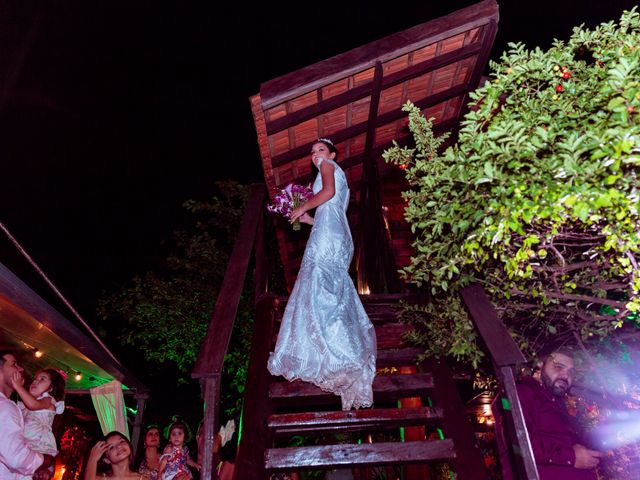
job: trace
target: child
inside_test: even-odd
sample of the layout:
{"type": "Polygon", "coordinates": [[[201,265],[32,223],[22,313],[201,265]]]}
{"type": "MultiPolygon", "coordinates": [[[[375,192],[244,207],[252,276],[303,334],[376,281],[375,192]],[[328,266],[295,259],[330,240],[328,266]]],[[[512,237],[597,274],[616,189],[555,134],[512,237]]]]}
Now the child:
{"type": "Polygon", "coordinates": [[[18,404],[24,419],[24,435],[32,450],[49,455],[56,456],[58,452],[56,442],[52,430],[52,424],[56,414],[62,414],[64,410],[65,383],[67,376],[63,371],[47,368],[37,372],[28,389],[23,386],[24,379],[21,373],[15,373],[11,379],[13,387],[21,399],[18,404]]]}
{"type": "Polygon", "coordinates": [[[193,477],[187,465],[199,470],[200,466],[189,457],[188,448],[184,445],[191,439],[191,433],[189,427],[183,422],[179,416],[174,416],[170,425],[165,430],[164,435],[170,444],[166,446],[160,459],[159,476],[162,480],[172,480],[176,475],[181,474],[187,475],[190,479],[193,477]]]}

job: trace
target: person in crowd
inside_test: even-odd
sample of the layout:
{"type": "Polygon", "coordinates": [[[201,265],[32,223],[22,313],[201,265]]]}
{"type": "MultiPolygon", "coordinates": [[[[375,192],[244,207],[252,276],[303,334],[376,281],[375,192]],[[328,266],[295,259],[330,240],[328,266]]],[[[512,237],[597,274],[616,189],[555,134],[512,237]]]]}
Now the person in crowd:
{"type": "Polygon", "coordinates": [[[560,347],[543,356],[538,364],[539,376],[524,377],[518,385],[517,389],[537,466],[540,480],[596,480],[595,470],[603,453],[587,448],[581,441],[578,433],[571,424],[564,399],[571,388],[575,379],[574,353],[570,348],[560,347]]]}
{"type": "Polygon", "coordinates": [[[5,480],[19,479],[23,476],[32,476],[34,480],[47,480],[51,477],[50,468],[53,464],[55,458],[49,454],[44,454],[33,449],[25,436],[23,416],[18,406],[10,398],[14,391],[13,380],[15,373],[22,374],[23,369],[19,364],[15,352],[8,350],[0,350],[0,479],[5,480]]]}
{"type": "Polygon", "coordinates": [[[52,431],[52,426],[55,415],[61,415],[64,411],[65,383],[68,375],[63,371],[50,368],[40,370],[36,373],[28,389],[24,387],[24,378],[21,372],[16,372],[12,377],[12,385],[21,400],[18,405],[23,415],[25,428],[25,437],[30,444],[31,448],[41,453],[56,456],[58,452],[56,441],[52,431]]]}
{"type": "Polygon", "coordinates": [[[192,474],[188,467],[200,469],[200,465],[195,462],[190,458],[188,448],[185,444],[191,439],[191,432],[187,424],[178,416],[174,416],[171,423],[165,430],[165,437],[169,442],[160,458],[159,477],[163,480],[170,480],[182,478],[193,478],[192,474]]]}
{"type": "Polygon", "coordinates": [[[138,470],[147,480],[158,480],[158,472],[160,464],[160,456],[159,452],[160,444],[160,430],[157,424],[150,424],[145,430],[143,447],[144,445],[143,457],[140,463],[138,470]]]}
{"type": "Polygon", "coordinates": [[[337,150],[330,139],[321,138],[312,145],[311,160],[319,171],[313,185],[314,196],[305,203],[291,212],[290,219],[313,225],[306,246],[299,272],[284,313],[275,349],[268,360],[268,369],[274,375],[281,375],[290,381],[298,379],[312,383],[324,390],[340,396],[343,410],[371,406],[373,402],[372,385],[376,370],[376,338],[374,328],[363,307],[348,271],[353,255],[353,243],[346,212],[350,195],[346,176],[337,163],[337,150]],[[315,216],[311,217],[308,212],[315,208],[315,216]]]}
{"type": "Polygon", "coordinates": [[[231,419],[221,428],[216,437],[216,443],[218,447],[219,458],[219,462],[217,470],[218,480],[232,480],[234,475],[235,467],[235,461],[238,447],[237,445],[238,441],[235,420],[231,419]]]}
{"type": "Polygon", "coordinates": [[[105,436],[92,447],[86,462],[84,480],[95,480],[99,478],[110,478],[126,480],[148,480],[141,474],[134,471],[132,467],[133,453],[133,448],[127,437],[120,432],[116,431],[112,431],[105,436]]]}

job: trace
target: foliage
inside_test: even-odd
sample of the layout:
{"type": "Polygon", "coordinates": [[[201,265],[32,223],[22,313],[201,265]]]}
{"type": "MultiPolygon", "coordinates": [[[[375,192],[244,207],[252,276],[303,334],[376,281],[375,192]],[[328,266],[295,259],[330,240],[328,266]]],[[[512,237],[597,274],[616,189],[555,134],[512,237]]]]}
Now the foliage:
{"type": "MultiPolygon", "coordinates": [[[[207,328],[241,220],[248,194],[248,187],[232,182],[216,182],[217,195],[205,202],[189,200],[184,205],[193,219],[193,226],[187,231],[176,231],[173,235],[173,252],[167,257],[163,270],[150,272],[135,277],[118,292],[104,296],[99,302],[99,315],[103,324],[119,327],[118,338],[123,345],[138,348],[142,353],[146,361],[160,369],[173,364],[183,376],[178,381],[185,382],[194,363],[207,328]]],[[[243,391],[251,332],[252,295],[247,293],[242,296],[233,337],[225,362],[223,401],[232,411],[236,400],[243,391]]]]}
{"type": "Polygon", "coordinates": [[[451,356],[458,360],[470,362],[475,369],[481,360],[482,354],[476,342],[477,334],[473,325],[465,313],[461,300],[457,297],[452,297],[445,307],[440,298],[424,305],[403,303],[403,321],[407,321],[413,325],[414,329],[405,336],[410,343],[425,346],[425,352],[418,360],[420,361],[427,357],[451,356]]]}
{"type": "MultiPolygon", "coordinates": [[[[405,105],[415,144],[412,148],[395,145],[383,155],[387,161],[404,166],[411,189],[403,194],[408,203],[405,216],[416,236],[411,264],[402,271],[405,278],[419,285],[428,284],[445,312],[459,288],[474,280],[482,283],[506,322],[512,326],[522,348],[535,350],[550,337],[558,341],[607,336],[617,329],[635,326],[640,303],[638,180],[640,154],[640,16],[635,10],[624,12],[619,23],[607,22],[590,31],[578,26],[567,43],[556,40],[550,50],[527,49],[521,44],[511,44],[498,63],[491,62],[492,80],[471,94],[470,110],[464,117],[456,144],[439,154],[442,139],[434,138],[430,123],[412,103],[405,105]]],[[[464,312],[454,307],[448,314],[455,324],[462,325],[464,312]]],[[[445,348],[450,354],[455,343],[464,340],[455,338],[445,348]]],[[[466,353],[473,360],[476,352],[470,349],[466,353]]],[[[465,334],[463,327],[455,334],[465,334]]]]}

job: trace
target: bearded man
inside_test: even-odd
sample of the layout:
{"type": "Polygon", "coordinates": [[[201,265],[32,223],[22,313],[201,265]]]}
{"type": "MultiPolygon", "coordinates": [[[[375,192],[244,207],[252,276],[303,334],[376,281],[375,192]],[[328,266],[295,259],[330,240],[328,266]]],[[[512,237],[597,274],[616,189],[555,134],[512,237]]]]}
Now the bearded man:
{"type": "Polygon", "coordinates": [[[595,470],[603,453],[590,449],[580,443],[579,436],[573,427],[566,408],[565,397],[571,388],[575,377],[574,356],[572,350],[561,347],[544,356],[538,364],[540,377],[525,377],[518,385],[517,389],[535,458],[540,480],[596,480],[595,470]]]}

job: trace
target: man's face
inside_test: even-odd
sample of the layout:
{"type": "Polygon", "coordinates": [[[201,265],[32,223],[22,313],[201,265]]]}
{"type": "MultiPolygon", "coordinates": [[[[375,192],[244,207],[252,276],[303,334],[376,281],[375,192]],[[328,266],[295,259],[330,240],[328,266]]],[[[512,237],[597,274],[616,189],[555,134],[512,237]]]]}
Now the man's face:
{"type": "Polygon", "coordinates": [[[19,365],[14,355],[10,354],[3,355],[4,363],[0,368],[0,380],[2,384],[9,387],[13,390],[11,379],[14,373],[19,372],[23,372],[23,368],[19,365]]]}
{"type": "Polygon", "coordinates": [[[544,385],[554,396],[561,397],[565,395],[572,386],[575,375],[574,363],[572,358],[560,353],[554,353],[550,355],[542,366],[541,373],[541,380],[544,385]]]}

